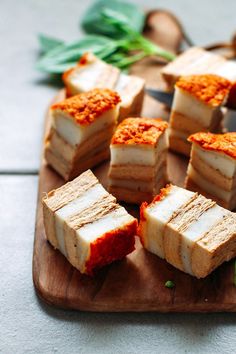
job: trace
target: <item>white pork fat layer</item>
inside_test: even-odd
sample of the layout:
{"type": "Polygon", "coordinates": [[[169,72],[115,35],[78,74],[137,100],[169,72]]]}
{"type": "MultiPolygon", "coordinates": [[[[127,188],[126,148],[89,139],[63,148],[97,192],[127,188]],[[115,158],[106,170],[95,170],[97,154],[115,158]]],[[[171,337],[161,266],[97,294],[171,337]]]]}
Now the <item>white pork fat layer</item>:
{"type": "Polygon", "coordinates": [[[89,125],[82,125],[75,123],[73,119],[61,111],[53,111],[52,116],[52,123],[55,129],[62,138],[71,145],[73,146],[77,145],[81,143],[87,139],[92,135],[100,130],[105,129],[112,124],[116,124],[117,119],[119,111],[119,107],[118,106],[112,109],[111,109],[104,113],[93,122],[89,125]]]}
{"type": "Polygon", "coordinates": [[[111,154],[111,165],[119,165],[130,164],[143,165],[147,166],[148,165],[154,166],[156,163],[159,155],[168,147],[167,136],[166,130],[159,139],[156,149],[154,146],[148,146],[144,144],[136,145],[123,145],[115,144],[110,146],[111,154]]]}
{"type": "Polygon", "coordinates": [[[145,210],[146,224],[146,231],[144,236],[145,242],[145,247],[151,252],[157,255],[162,258],[165,258],[163,240],[164,233],[164,229],[166,225],[173,215],[179,208],[187,203],[193,197],[195,193],[187,190],[181,189],[175,186],[172,186],[168,194],[160,201],[151,205],[145,210]]]}
{"type": "Polygon", "coordinates": [[[217,170],[223,175],[229,178],[233,178],[236,168],[236,160],[230,157],[223,153],[219,152],[210,151],[202,148],[197,144],[193,143],[192,149],[200,158],[202,160],[207,164],[217,170]]]}
{"type": "Polygon", "coordinates": [[[99,199],[103,196],[109,195],[108,193],[99,183],[88,190],[80,196],[72,201],[60,209],[56,211],[55,216],[55,229],[60,251],[61,251],[64,256],[67,256],[65,245],[65,239],[66,235],[64,233],[64,223],[67,218],[91,206],[99,199]]]}
{"type": "Polygon", "coordinates": [[[137,77],[129,76],[131,75],[120,74],[119,78],[114,89],[116,91],[117,91],[121,98],[122,102],[122,107],[126,107],[132,104],[133,101],[137,93],[142,89],[143,85],[143,80],[137,77]]]}
{"type": "Polygon", "coordinates": [[[211,124],[212,118],[215,110],[216,110],[205,104],[200,101],[186,92],[176,87],[174,96],[174,100],[172,106],[172,111],[175,111],[180,113],[186,116],[190,119],[192,119],[199,122],[202,126],[207,127],[211,124]]]}
{"type": "Polygon", "coordinates": [[[131,95],[124,95],[123,93],[127,86],[128,85],[130,84],[131,79],[128,75],[122,74],[120,74],[119,78],[116,85],[114,89],[120,95],[122,102],[122,106],[127,106],[132,103],[133,99],[133,96],[131,95]]]}
{"type": "Polygon", "coordinates": [[[206,211],[193,223],[181,234],[181,258],[183,263],[184,271],[192,275],[193,275],[191,262],[191,258],[192,248],[196,242],[202,238],[206,233],[212,229],[212,227],[222,220],[224,216],[228,215],[231,212],[217,205],[215,205],[206,211]]]}
{"type": "Polygon", "coordinates": [[[88,224],[82,227],[76,231],[77,240],[78,248],[77,246],[78,253],[79,269],[83,272],[85,268],[86,261],[89,259],[90,245],[92,243],[102,236],[108,232],[111,232],[121,228],[132,221],[133,217],[128,214],[126,210],[122,206],[107,215],[94,222],[88,224]]]}
{"type": "Polygon", "coordinates": [[[185,66],[182,67],[182,75],[180,76],[189,75],[206,74],[206,72],[208,68],[210,63],[211,63],[212,66],[212,60],[214,60],[215,55],[212,53],[206,51],[202,51],[197,57],[193,58],[187,67],[185,66]]]}
{"type": "Polygon", "coordinates": [[[99,77],[106,69],[107,65],[103,62],[99,60],[97,60],[92,63],[90,63],[82,68],[81,67],[77,70],[74,70],[70,75],[70,83],[74,88],[77,92],[86,92],[94,88],[96,83],[97,83],[99,77]]]}
{"type": "Polygon", "coordinates": [[[215,74],[228,79],[229,80],[233,82],[236,81],[236,64],[234,61],[226,60],[219,66],[214,70],[214,74],[215,74]]]}
{"type": "Polygon", "coordinates": [[[230,201],[232,195],[232,191],[226,191],[220,188],[207,180],[197,172],[195,168],[193,167],[191,163],[189,163],[187,173],[188,175],[200,188],[218,198],[224,201],[229,202],[229,199],[230,201]]]}

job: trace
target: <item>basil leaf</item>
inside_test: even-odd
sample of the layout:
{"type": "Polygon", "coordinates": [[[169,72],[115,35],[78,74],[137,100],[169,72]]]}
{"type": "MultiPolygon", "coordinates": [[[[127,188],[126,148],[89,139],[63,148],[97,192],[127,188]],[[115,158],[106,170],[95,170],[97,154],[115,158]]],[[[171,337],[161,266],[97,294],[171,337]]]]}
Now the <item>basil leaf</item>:
{"type": "Polygon", "coordinates": [[[63,41],[52,37],[47,36],[43,34],[39,34],[38,36],[38,40],[40,45],[40,49],[42,53],[45,53],[49,51],[62,44],[63,44],[63,41]]]}
{"type": "Polygon", "coordinates": [[[43,72],[51,74],[61,74],[67,70],[75,66],[77,62],[78,61],[73,61],[75,62],[57,63],[49,63],[45,65],[43,65],[39,63],[36,66],[37,69],[43,72]]]}
{"type": "Polygon", "coordinates": [[[37,68],[42,71],[50,73],[61,73],[75,65],[82,55],[87,52],[91,52],[98,57],[113,65],[121,69],[126,69],[135,62],[146,56],[153,55],[157,55],[169,60],[175,58],[173,54],[152,43],[148,40],[144,38],[140,32],[142,29],[144,17],[144,13],[140,11],[136,5],[120,0],[99,0],[89,9],[83,22],[84,28],[89,32],[96,32],[108,35],[106,36],[97,34],[89,35],[79,40],[68,43],[42,35],[39,38],[44,55],[40,59],[37,64],[37,68]]]}
{"type": "Polygon", "coordinates": [[[145,16],[143,11],[141,11],[137,5],[121,0],[98,0],[87,10],[85,14],[81,24],[86,33],[96,33],[108,36],[114,38],[121,38],[123,35],[123,30],[109,22],[104,20],[103,15],[104,11],[111,10],[117,14],[118,18],[127,24],[133,30],[141,34],[144,24],[144,20],[145,16]]]}
{"type": "Polygon", "coordinates": [[[73,52],[75,50],[80,50],[82,53],[90,51],[93,52],[97,52],[106,47],[107,46],[114,45],[115,43],[114,41],[109,38],[101,36],[93,35],[88,35],[82,39],[58,46],[50,51],[44,55],[43,59],[48,59],[53,58],[57,56],[60,56],[69,52],[73,52]]]}
{"type": "Polygon", "coordinates": [[[87,36],[80,40],[71,42],[71,43],[59,45],[46,53],[38,62],[36,66],[38,69],[47,72],[59,73],[62,72],[76,64],[77,62],[84,53],[89,51],[93,53],[102,59],[112,54],[117,49],[118,43],[108,38],[101,36],[87,36]]]}

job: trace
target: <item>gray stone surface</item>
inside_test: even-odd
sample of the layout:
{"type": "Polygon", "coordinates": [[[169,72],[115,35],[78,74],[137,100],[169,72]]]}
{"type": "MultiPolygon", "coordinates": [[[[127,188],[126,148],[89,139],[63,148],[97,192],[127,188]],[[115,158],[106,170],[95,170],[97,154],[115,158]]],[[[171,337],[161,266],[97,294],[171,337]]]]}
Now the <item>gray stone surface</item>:
{"type": "MultiPolygon", "coordinates": [[[[0,233],[1,237],[0,258],[0,352],[5,354],[18,353],[121,353],[234,353],[236,349],[236,319],[234,314],[210,314],[206,315],[194,314],[105,314],[62,311],[44,305],[35,295],[32,282],[31,268],[37,184],[37,176],[11,176],[0,174],[0,233]]],[[[36,33],[42,32],[66,39],[74,39],[79,35],[78,20],[90,1],[70,0],[66,1],[58,0],[43,1],[37,0],[0,0],[0,41],[1,45],[0,66],[1,85],[0,90],[1,103],[0,108],[0,173],[13,172],[29,173],[37,171],[39,164],[39,155],[43,123],[43,113],[57,88],[51,86],[46,76],[33,70],[37,52],[36,33]]],[[[157,7],[173,9],[181,19],[196,44],[202,44],[221,39],[226,40],[234,30],[236,3],[231,1],[207,1],[168,0],[150,1],[138,0],[143,7],[157,7]]]]}

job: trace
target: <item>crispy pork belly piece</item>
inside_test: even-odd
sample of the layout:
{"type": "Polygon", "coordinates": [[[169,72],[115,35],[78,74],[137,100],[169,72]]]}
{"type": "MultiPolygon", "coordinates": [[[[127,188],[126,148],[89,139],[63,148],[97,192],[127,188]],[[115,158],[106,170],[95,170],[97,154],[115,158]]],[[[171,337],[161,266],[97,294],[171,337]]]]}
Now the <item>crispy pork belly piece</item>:
{"type": "Polygon", "coordinates": [[[132,116],[133,117],[138,116],[141,114],[144,97],[144,92],[145,84],[144,80],[138,77],[131,75],[120,74],[118,81],[113,89],[120,95],[121,99],[120,111],[119,116],[119,123],[125,118],[132,116]]]}
{"type": "Polygon", "coordinates": [[[162,74],[168,86],[168,90],[173,90],[176,82],[181,76],[189,75],[210,74],[214,74],[226,78],[234,84],[230,89],[230,94],[228,98],[227,105],[228,107],[235,108],[236,106],[236,63],[233,61],[227,60],[223,57],[217,54],[209,52],[201,48],[196,47],[192,47],[179,56],[173,61],[166,65],[162,70],[162,74]]]}
{"type": "Polygon", "coordinates": [[[76,66],[64,73],[63,78],[66,87],[67,95],[70,96],[96,88],[108,88],[118,92],[121,98],[121,102],[119,116],[119,121],[120,121],[129,116],[139,116],[141,113],[144,95],[144,80],[138,77],[129,75],[122,74],[120,70],[106,63],[95,56],[91,53],[85,53],[76,66]]]}
{"type": "Polygon", "coordinates": [[[116,199],[104,189],[90,170],[88,170],[72,181],[57,189],[52,191],[45,196],[42,201],[45,230],[48,241],[66,257],[70,263],[82,273],[92,275],[95,269],[102,267],[116,260],[120,260],[134,250],[134,237],[137,231],[137,220],[127,213],[125,209],[116,203],[116,199]]]}
{"type": "Polygon", "coordinates": [[[98,58],[91,53],[85,53],[81,58],[77,65],[73,68],[70,69],[63,74],[63,80],[67,91],[67,95],[70,96],[76,95],[76,94],[89,91],[95,88],[103,88],[114,89],[119,79],[120,73],[119,69],[108,64],[98,58]]]}
{"type": "Polygon", "coordinates": [[[49,134],[46,139],[45,150],[45,158],[48,164],[52,166],[65,180],[74,178],[84,171],[92,167],[109,158],[109,144],[117,122],[120,98],[118,94],[108,89],[94,89],[94,90],[74,96],[56,104],[51,107],[51,128],[49,134]]]}
{"type": "Polygon", "coordinates": [[[222,107],[227,99],[231,85],[230,81],[218,76],[208,74],[210,75],[198,75],[181,77],[177,82],[175,88],[174,100],[173,102],[170,119],[170,148],[174,151],[181,153],[187,156],[190,154],[191,146],[187,139],[189,135],[201,131],[210,131],[215,133],[222,132],[222,123],[224,116],[222,107]]]}
{"type": "Polygon", "coordinates": [[[120,200],[130,203],[140,204],[144,200],[151,200],[167,182],[167,165],[166,167],[168,145],[167,130],[168,124],[160,119],[138,118],[127,118],[119,125],[113,136],[110,147],[111,153],[111,157],[109,173],[109,190],[120,200]]]}
{"type": "Polygon", "coordinates": [[[204,278],[222,263],[236,256],[236,215],[218,205],[213,201],[198,194],[173,185],[169,185],[161,190],[160,194],[155,197],[151,204],[143,203],[140,212],[140,223],[138,232],[144,247],[149,251],[165,259],[171,264],[180,270],[199,278],[204,278]]]}
{"type": "Polygon", "coordinates": [[[236,208],[236,133],[231,133],[220,134],[204,133],[197,133],[190,136],[188,141],[192,142],[191,156],[187,172],[186,187],[191,190],[198,191],[204,195],[217,201],[218,204],[228,209],[233,210],[236,208]]]}
{"type": "Polygon", "coordinates": [[[169,89],[173,91],[175,84],[181,76],[190,75],[198,75],[212,73],[210,74],[215,74],[214,68],[218,68],[226,62],[224,58],[220,56],[207,51],[201,48],[197,47],[192,47],[181,54],[173,61],[169,63],[163,68],[161,72],[163,77],[168,85],[169,89]]]}

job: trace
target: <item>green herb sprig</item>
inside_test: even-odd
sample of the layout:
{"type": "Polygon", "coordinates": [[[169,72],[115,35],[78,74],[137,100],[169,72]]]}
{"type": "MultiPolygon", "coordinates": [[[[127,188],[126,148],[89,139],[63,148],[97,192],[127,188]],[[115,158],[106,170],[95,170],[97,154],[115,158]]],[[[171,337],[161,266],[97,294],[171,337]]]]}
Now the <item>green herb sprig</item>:
{"type": "Polygon", "coordinates": [[[171,280],[167,280],[169,281],[166,281],[165,286],[166,288],[170,288],[171,289],[175,287],[175,283],[171,280]]]}
{"type": "Polygon", "coordinates": [[[139,14],[138,19],[133,25],[128,16],[131,11],[129,7],[129,13],[123,11],[126,7],[123,8],[120,4],[131,4],[116,0],[114,2],[108,2],[105,0],[100,0],[93,5],[100,5],[99,10],[94,19],[90,10],[85,17],[83,21],[83,27],[87,32],[91,33],[95,31],[100,34],[90,34],[77,41],[66,43],[61,40],[45,36],[46,35],[39,35],[39,39],[42,55],[37,64],[37,68],[42,71],[52,74],[59,74],[74,66],[85,52],[92,52],[101,59],[123,70],[127,70],[132,64],[147,56],[154,55],[161,57],[168,61],[174,60],[175,56],[171,53],[156,45],[143,37],[139,30],[142,30],[144,16],[140,16],[140,10],[132,3],[132,17],[139,14]],[[119,4],[114,11],[114,3],[119,4]],[[112,37],[108,37],[109,29],[112,37]]]}
{"type": "Polygon", "coordinates": [[[86,33],[94,34],[94,33],[102,35],[113,38],[119,39],[124,35],[117,26],[113,27],[109,22],[104,22],[103,15],[104,10],[110,10],[122,17],[122,21],[127,23],[134,30],[139,33],[141,33],[143,29],[145,20],[145,15],[143,11],[135,4],[127,1],[121,0],[97,0],[88,8],[83,17],[81,24],[82,27],[86,33]]]}

